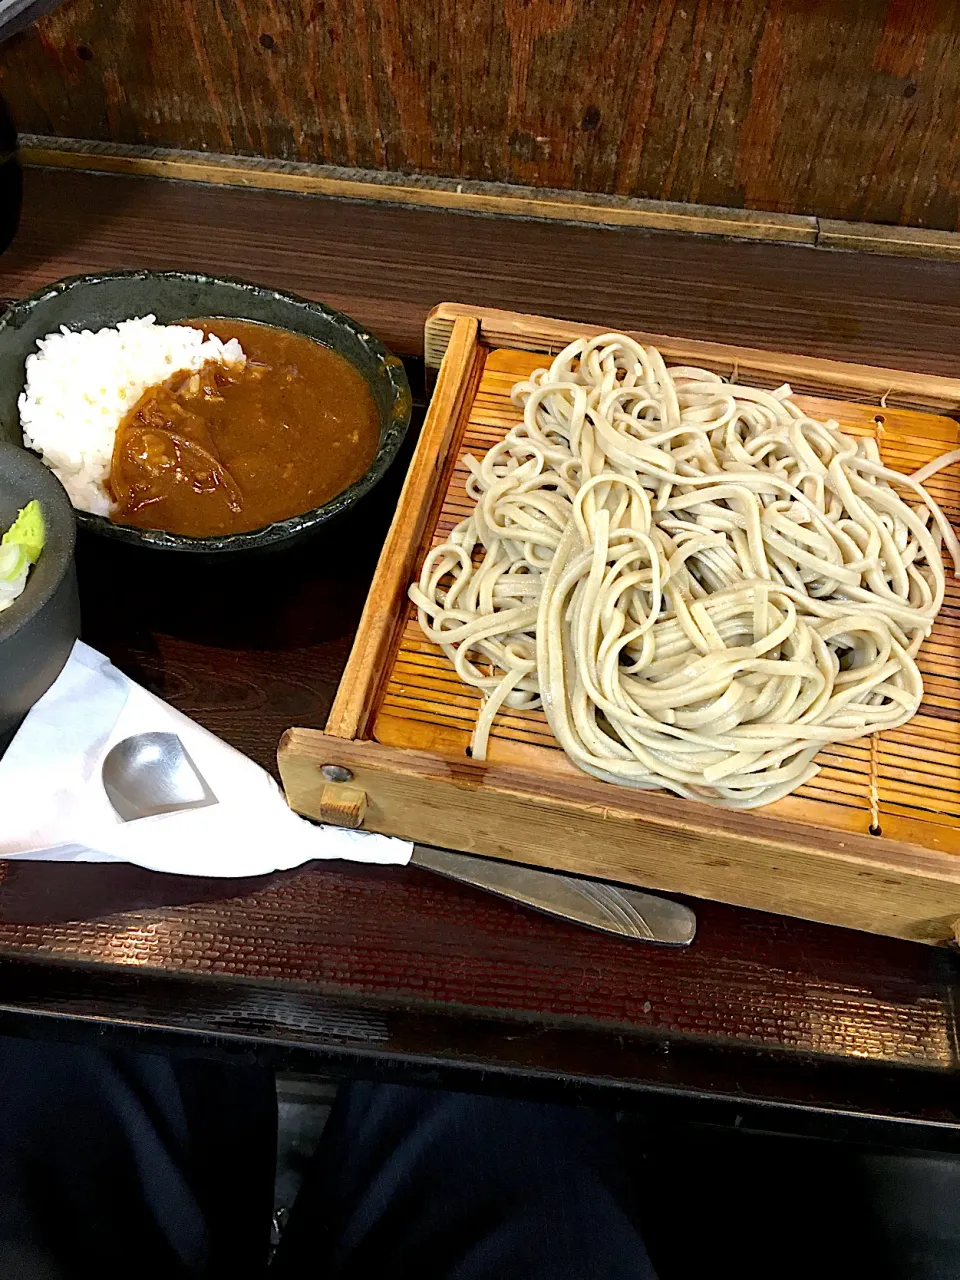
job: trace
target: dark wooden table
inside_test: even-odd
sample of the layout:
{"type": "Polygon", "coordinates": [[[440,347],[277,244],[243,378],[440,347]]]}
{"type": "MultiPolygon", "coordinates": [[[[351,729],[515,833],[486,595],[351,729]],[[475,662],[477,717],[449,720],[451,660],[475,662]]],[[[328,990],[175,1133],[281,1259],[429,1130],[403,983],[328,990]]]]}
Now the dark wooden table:
{"type": "MultiPolygon", "coordinates": [[[[89,1037],[270,1059],[281,1066],[633,1104],[786,1130],[857,1134],[916,1145],[952,1145],[957,1140],[957,960],[948,952],[707,903],[697,904],[700,931],[693,949],[680,953],[626,943],[548,920],[419,871],[329,864],[241,883],[165,877],[126,867],[0,863],[0,1029],[21,1034],[89,1037]]],[[[21,231],[0,262],[0,294],[14,297],[71,272],[107,267],[190,267],[239,274],[326,300],[355,314],[416,366],[427,309],[444,298],[960,375],[960,266],[833,254],[816,250],[497,220],[135,179],[28,170],[21,231]]],[[[278,736],[291,724],[323,726],[400,482],[401,467],[332,535],[258,563],[185,564],[88,541],[78,551],[86,637],[130,675],[272,770],[278,736]]]]}

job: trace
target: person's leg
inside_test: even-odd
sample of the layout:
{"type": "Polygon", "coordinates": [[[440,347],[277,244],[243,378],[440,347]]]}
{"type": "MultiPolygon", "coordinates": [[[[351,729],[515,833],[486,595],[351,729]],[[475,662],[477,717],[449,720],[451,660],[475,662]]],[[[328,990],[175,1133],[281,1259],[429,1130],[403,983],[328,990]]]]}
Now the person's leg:
{"type": "Polygon", "coordinates": [[[879,1151],[842,1141],[706,1126],[688,1121],[663,1122],[649,1113],[632,1118],[629,1144],[638,1154],[636,1173],[648,1246],[663,1280],[684,1276],[728,1275],[747,1280],[846,1280],[850,1277],[868,1277],[872,1280],[957,1280],[960,1275],[960,1154],[879,1151]]]}
{"type": "Polygon", "coordinates": [[[632,1217],[632,1199],[613,1118],[591,1110],[392,1086],[353,1084],[341,1088],[310,1172],[283,1234],[272,1273],[279,1280],[361,1280],[381,1273],[397,1280],[642,1280],[652,1280],[654,1272],[632,1217]]]}
{"type": "Polygon", "coordinates": [[[253,1067],[226,1065],[198,1058],[119,1052],[56,1043],[0,1038],[0,1276],[28,1280],[64,1280],[114,1269],[142,1277],[242,1277],[262,1275],[266,1267],[272,1206],[275,1141],[275,1095],[272,1073],[253,1067]]]}

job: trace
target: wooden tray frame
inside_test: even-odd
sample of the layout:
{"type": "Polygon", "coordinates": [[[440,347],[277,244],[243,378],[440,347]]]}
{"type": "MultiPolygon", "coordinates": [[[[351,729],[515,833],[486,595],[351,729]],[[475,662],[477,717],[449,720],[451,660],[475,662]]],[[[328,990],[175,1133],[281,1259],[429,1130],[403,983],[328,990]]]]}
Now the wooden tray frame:
{"type": "MultiPolygon", "coordinates": [[[[486,350],[499,346],[554,353],[577,336],[604,332],[598,327],[444,303],[427,318],[425,346],[428,366],[441,368],[426,420],[377,569],[351,654],[325,729],[295,728],[285,732],[277,756],[290,806],[307,816],[474,853],[716,900],[929,943],[953,942],[960,917],[960,857],[908,841],[828,829],[775,817],[709,808],[659,792],[636,792],[563,770],[473,761],[447,753],[387,747],[372,739],[373,722],[404,624],[406,591],[432,535],[456,456],[456,443],[479,384],[486,350]]],[[[960,409],[960,380],[647,334],[633,335],[657,346],[670,360],[700,365],[762,386],[790,381],[795,389],[879,405],[957,414],[960,409]]]]}

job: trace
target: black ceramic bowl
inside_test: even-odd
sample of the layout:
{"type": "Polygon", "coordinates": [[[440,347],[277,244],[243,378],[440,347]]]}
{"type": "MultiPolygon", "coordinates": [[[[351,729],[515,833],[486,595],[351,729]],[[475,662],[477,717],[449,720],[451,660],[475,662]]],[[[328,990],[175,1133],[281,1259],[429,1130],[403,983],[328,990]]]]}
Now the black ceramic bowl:
{"type": "Polygon", "coordinates": [[[12,524],[18,513],[33,498],[40,502],[46,526],[46,545],[19,598],[0,613],[0,753],[24,716],[59,675],[79,634],[80,615],[74,562],[75,524],[71,504],[59,481],[39,460],[22,448],[0,443],[0,535],[12,524]]]}
{"type": "Polygon", "coordinates": [[[163,324],[201,316],[257,321],[308,336],[347,358],[367,380],[380,414],[380,443],[372,465],[360,479],[322,506],[253,531],[214,537],[194,537],[116,524],[104,517],[77,511],[79,527],[129,543],[165,549],[205,553],[269,547],[301,536],[351,507],[383,477],[394,458],[409,425],[412,401],[403,365],[380,342],[347,316],[314,302],[238,280],[179,272],[125,272],[74,277],[58,282],[13,305],[0,321],[0,440],[22,444],[17,400],[25,382],[25,358],[36,350],[36,340],[65,326],[70,330],[97,329],[151,313],[163,324]]]}

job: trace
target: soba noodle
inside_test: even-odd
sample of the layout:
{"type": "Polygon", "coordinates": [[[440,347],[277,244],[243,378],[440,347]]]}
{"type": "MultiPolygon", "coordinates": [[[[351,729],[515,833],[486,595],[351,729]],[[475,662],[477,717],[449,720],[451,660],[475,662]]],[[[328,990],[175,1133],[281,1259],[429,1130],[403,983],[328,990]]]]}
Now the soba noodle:
{"type": "Polygon", "coordinates": [[[428,554],[411,594],[424,634],[442,648],[462,680],[485,696],[471,745],[474,758],[483,758],[493,718],[501,708],[543,708],[554,736],[574,764],[600,778],[638,788],[657,788],[731,807],[751,808],[785,796],[817,773],[816,754],[825,746],[900,726],[917,711],[924,691],[915,659],[944,597],[943,544],[960,572],[960,547],[952,527],[919,482],[937,469],[932,463],[911,479],[883,466],[875,439],[845,436],[836,423],[813,420],[792,402],[788,385],[772,392],[731,384],[702,368],[666,367],[660,353],[615,333],[573,343],[512,393],[524,416],[480,461],[467,456],[473,514],[428,554]]]}

